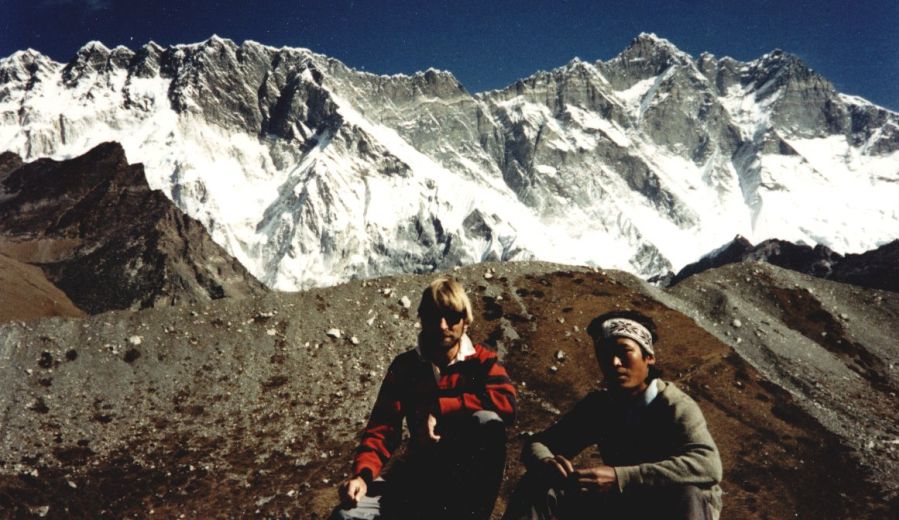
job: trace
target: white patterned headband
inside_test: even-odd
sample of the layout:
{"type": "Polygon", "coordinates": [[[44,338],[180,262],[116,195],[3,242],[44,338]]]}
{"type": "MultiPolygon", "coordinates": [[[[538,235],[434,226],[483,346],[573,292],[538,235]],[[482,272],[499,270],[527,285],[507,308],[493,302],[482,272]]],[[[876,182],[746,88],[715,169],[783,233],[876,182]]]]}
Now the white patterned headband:
{"type": "Polygon", "coordinates": [[[635,341],[649,354],[654,356],[654,352],[652,340],[652,336],[648,329],[639,323],[633,320],[622,318],[613,318],[603,322],[602,328],[603,338],[624,337],[629,338],[635,341]]]}

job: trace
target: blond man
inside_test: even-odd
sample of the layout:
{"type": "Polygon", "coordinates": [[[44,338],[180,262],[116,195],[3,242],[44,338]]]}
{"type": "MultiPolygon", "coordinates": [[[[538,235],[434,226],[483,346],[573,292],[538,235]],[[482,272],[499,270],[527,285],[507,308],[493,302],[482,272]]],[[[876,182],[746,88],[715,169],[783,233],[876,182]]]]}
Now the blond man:
{"type": "Polygon", "coordinates": [[[470,340],[467,331],[473,320],[470,300],[459,282],[441,276],[424,289],[418,311],[421,327],[417,346],[395,358],[389,368],[354,457],[352,476],[339,486],[341,505],[333,512],[332,520],[388,518],[469,519],[488,519],[493,508],[505,462],[505,428],[514,418],[516,391],[495,352],[470,340]],[[382,478],[381,471],[400,444],[404,419],[411,435],[406,459],[382,478]]]}

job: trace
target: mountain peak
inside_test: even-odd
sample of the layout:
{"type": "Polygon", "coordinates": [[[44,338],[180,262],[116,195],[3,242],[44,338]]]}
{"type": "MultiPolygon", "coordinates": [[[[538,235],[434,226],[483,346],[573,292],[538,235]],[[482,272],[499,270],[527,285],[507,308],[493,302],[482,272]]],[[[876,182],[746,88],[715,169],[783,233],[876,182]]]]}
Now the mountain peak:
{"type": "Polygon", "coordinates": [[[670,41],[664,38],[660,37],[654,33],[650,32],[641,32],[638,36],[634,38],[633,42],[645,42],[653,44],[658,45],[668,46],[676,48],[670,41]]]}
{"type": "Polygon", "coordinates": [[[653,76],[674,64],[684,65],[692,63],[692,57],[680,50],[668,40],[659,37],[651,33],[642,33],[636,37],[624,51],[607,63],[612,64],[619,64],[631,68],[636,67],[653,76]]]}
{"type": "Polygon", "coordinates": [[[167,48],[151,40],[149,41],[141,47],[148,50],[151,50],[160,52],[165,50],[167,48]]]}
{"type": "Polygon", "coordinates": [[[214,34],[204,41],[200,43],[200,46],[218,46],[237,47],[236,43],[232,40],[227,38],[223,38],[217,35],[218,34],[214,34]]]}
{"type": "Polygon", "coordinates": [[[625,50],[623,54],[632,49],[636,49],[644,53],[649,50],[683,58],[690,59],[690,56],[682,51],[670,41],[664,38],[660,37],[653,33],[644,33],[639,34],[631,43],[629,47],[625,50]]]}
{"type": "Polygon", "coordinates": [[[110,54],[110,49],[101,42],[96,40],[92,40],[83,45],[76,54],[80,55],[83,54],[95,54],[93,53],[110,54]]]}
{"type": "Polygon", "coordinates": [[[5,60],[28,61],[33,61],[42,58],[46,58],[43,54],[36,50],[32,48],[28,48],[26,49],[17,51],[8,56],[5,60]]]}

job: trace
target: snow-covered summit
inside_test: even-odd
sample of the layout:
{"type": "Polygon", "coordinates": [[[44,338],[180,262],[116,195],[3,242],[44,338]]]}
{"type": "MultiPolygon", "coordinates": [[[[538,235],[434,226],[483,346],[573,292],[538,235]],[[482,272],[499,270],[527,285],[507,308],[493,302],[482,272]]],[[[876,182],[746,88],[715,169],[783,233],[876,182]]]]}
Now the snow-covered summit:
{"type": "Polygon", "coordinates": [[[198,43],[162,47],[151,42],[134,51],[92,43],[82,48],[68,64],[58,64],[36,53],[17,53],[0,61],[0,146],[27,158],[77,156],[101,141],[121,141],[131,162],[144,162],[149,183],[206,226],[214,238],[269,286],[284,289],[330,284],[351,278],[432,269],[490,259],[539,259],[623,268],[646,276],[675,270],[740,233],[756,243],[770,237],[824,244],[842,253],[866,250],[899,234],[899,168],[899,116],[862,100],[839,95],[831,84],[784,53],[772,53],[750,63],[704,55],[695,60],[655,34],[641,34],[620,55],[606,62],[573,61],[552,71],[538,73],[501,90],[470,95],[450,72],[431,69],[410,75],[385,76],[354,70],[337,60],[305,49],[236,42],[215,36],[198,43]]]}

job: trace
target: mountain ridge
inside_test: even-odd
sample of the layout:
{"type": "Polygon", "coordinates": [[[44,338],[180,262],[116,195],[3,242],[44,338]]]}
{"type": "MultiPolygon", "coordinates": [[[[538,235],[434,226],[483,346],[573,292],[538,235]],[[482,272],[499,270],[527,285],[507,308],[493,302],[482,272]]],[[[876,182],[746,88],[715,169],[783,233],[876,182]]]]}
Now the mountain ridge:
{"type": "Polygon", "coordinates": [[[532,259],[619,267],[647,277],[675,270],[736,235],[824,244],[843,253],[867,250],[899,228],[899,219],[888,200],[899,188],[894,162],[899,149],[899,115],[837,93],[829,83],[793,57],[776,51],[748,64],[702,55],[696,60],[655,35],[641,34],[615,59],[590,63],[579,60],[523,79],[504,89],[472,94],[449,72],[432,69],[412,75],[379,75],[356,71],[336,60],[305,49],[277,48],[215,37],[198,44],[109,49],[97,43],[84,46],[66,66],[26,52],[0,60],[0,143],[25,157],[78,155],[98,139],[121,141],[129,156],[145,164],[149,182],[207,228],[214,239],[270,287],[287,290],[406,271],[421,272],[489,259],[532,259]],[[855,229],[865,214],[875,225],[862,235],[855,229]],[[871,208],[860,208],[853,199],[865,199],[871,208]]]}

